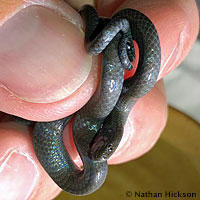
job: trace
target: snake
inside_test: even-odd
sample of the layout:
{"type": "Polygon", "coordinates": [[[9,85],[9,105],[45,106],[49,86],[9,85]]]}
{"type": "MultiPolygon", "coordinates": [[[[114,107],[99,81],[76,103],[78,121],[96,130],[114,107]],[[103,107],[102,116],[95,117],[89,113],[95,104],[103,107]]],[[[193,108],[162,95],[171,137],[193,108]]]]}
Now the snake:
{"type": "Polygon", "coordinates": [[[156,82],[159,73],[161,58],[161,52],[160,43],[157,31],[154,25],[147,16],[136,10],[128,8],[119,11],[109,19],[107,18],[99,17],[95,9],[89,5],[84,5],[79,11],[85,23],[85,48],[89,55],[98,55],[102,52],[102,67],[100,84],[91,99],[79,110],[75,113],[71,115],[58,120],[47,122],[36,122],[33,131],[33,144],[34,150],[39,161],[45,170],[57,185],[65,191],[74,195],[87,195],[97,190],[104,182],[106,178],[108,169],[107,161],[116,150],[121,140],[125,124],[130,111],[137,101],[152,89],[156,82]],[[82,162],[82,167],[76,165],[65,148],[62,135],[65,128],[72,118],[74,119],[72,129],[74,142],[82,162]],[[124,70],[130,70],[134,67],[131,62],[135,59],[135,49],[133,44],[133,40],[137,43],[139,51],[139,59],[137,68],[135,74],[131,77],[124,80],[124,70]]]}

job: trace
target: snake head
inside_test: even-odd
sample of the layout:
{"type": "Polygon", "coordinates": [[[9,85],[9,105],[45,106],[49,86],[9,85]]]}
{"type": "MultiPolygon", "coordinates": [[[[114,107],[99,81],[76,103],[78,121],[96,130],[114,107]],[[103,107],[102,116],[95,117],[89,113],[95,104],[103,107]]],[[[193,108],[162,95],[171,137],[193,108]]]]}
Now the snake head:
{"type": "Polygon", "coordinates": [[[95,140],[91,147],[89,155],[92,160],[99,161],[103,161],[108,159],[114,152],[114,148],[113,144],[108,142],[108,137],[106,136],[101,136],[96,139],[98,140],[95,140]]]}
{"type": "MultiPolygon", "coordinates": [[[[98,133],[96,137],[93,141],[90,148],[89,156],[92,160],[99,161],[105,161],[109,159],[116,150],[118,146],[121,139],[121,137],[119,137],[119,134],[116,134],[116,131],[112,129],[108,128],[110,129],[101,129],[99,133],[98,133]]],[[[121,132],[123,133],[123,129],[121,132]]]]}

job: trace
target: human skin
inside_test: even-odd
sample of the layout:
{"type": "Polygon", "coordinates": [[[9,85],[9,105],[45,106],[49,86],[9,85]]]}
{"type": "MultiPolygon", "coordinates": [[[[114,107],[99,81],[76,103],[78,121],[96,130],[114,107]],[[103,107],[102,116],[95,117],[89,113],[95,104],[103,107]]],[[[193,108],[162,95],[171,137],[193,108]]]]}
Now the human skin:
{"type": "MultiPolygon", "coordinates": [[[[40,121],[49,121],[58,119],[73,113],[79,109],[91,98],[98,84],[101,60],[87,55],[84,46],[83,22],[76,10],[71,7],[78,9],[83,3],[83,1],[69,1],[67,5],[63,0],[47,0],[43,1],[35,0],[11,0],[9,1],[0,1],[0,41],[1,45],[0,54],[0,111],[5,112],[0,114],[0,199],[52,199],[61,191],[42,168],[35,155],[32,144],[32,130],[5,118],[5,113],[12,114],[31,120],[40,121]],[[62,18],[53,12],[42,8],[31,8],[30,6],[35,4],[55,10],[65,16],[68,20],[62,18]],[[29,10],[21,15],[19,14],[26,6],[29,10]],[[30,27],[28,32],[26,26],[30,27]],[[40,36],[45,33],[45,37],[40,36]]],[[[106,0],[96,2],[97,9],[100,15],[110,16],[116,11],[127,7],[137,9],[149,17],[155,25],[160,38],[162,54],[161,68],[158,81],[154,88],[145,96],[139,100],[132,110],[127,121],[122,141],[117,151],[108,162],[112,165],[134,159],[149,151],[158,139],[166,123],[167,117],[167,107],[165,93],[162,78],[175,69],[188,54],[197,36],[198,30],[198,13],[195,2],[191,0],[130,0],[122,1],[106,0]]],[[[66,146],[75,162],[79,162],[70,130],[71,125],[65,128],[64,137],[66,146]]],[[[86,3],[93,3],[93,1],[84,1],[86,3]]]]}

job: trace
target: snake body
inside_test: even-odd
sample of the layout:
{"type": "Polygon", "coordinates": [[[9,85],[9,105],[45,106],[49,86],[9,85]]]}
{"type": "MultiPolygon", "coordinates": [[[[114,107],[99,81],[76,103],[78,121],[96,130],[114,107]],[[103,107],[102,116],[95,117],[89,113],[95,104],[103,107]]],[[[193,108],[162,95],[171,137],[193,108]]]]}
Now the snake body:
{"type": "Polygon", "coordinates": [[[159,72],[160,62],[160,45],[158,35],[154,26],[150,20],[144,15],[136,10],[130,9],[121,10],[109,20],[107,19],[99,18],[93,7],[89,6],[84,6],[80,12],[86,24],[86,30],[85,38],[87,52],[93,55],[97,55],[102,52],[103,54],[101,83],[93,96],[85,106],[74,114],[75,117],[73,125],[73,136],[75,144],[83,164],[83,169],[78,168],[74,163],[70,157],[64,146],[62,135],[63,130],[73,116],[69,116],[52,122],[37,122],[34,128],[33,135],[33,139],[34,149],[38,159],[51,178],[64,190],[75,195],[84,195],[92,193],[100,187],[105,180],[107,173],[107,160],[116,149],[121,139],[124,125],[130,111],[137,99],[143,96],[154,86],[159,72]],[[134,49],[132,46],[132,39],[136,41],[139,47],[139,64],[135,75],[131,78],[124,81],[124,69],[132,69],[130,62],[134,57],[134,49]]]}

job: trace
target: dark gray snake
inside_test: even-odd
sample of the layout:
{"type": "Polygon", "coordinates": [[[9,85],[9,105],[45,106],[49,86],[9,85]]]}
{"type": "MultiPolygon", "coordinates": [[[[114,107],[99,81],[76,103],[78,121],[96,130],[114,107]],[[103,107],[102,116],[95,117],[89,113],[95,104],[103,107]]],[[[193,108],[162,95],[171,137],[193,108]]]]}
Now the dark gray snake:
{"type": "Polygon", "coordinates": [[[85,195],[93,192],[99,188],[105,180],[107,173],[107,160],[115,151],[122,137],[124,125],[131,109],[138,99],[145,95],[154,86],[158,76],[160,65],[160,59],[161,55],[160,44],[157,32],[151,21],[144,15],[138,11],[131,9],[125,9],[118,12],[110,19],[99,18],[93,7],[89,6],[84,6],[80,11],[86,26],[85,40],[86,48],[89,54],[96,55],[103,52],[102,71],[101,83],[93,96],[87,104],[80,110],[74,114],[75,117],[73,125],[73,135],[74,141],[83,163],[83,169],[79,169],[74,163],[67,152],[64,146],[62,136],[63,130],[73,116],[71,116],[51,122],[37,122],[34,128],[33,135],[33,139],[34,149],[38,159],[46,171],[59,187],[66,191],[75,195],[85,195]],[[137,69],[134,76],[124,81],[124,69],[128,70],[132,68],[131,62],[134,58],[134,48],[131,40],[136,40],[139,50],[139,61],[137,69]]]}

